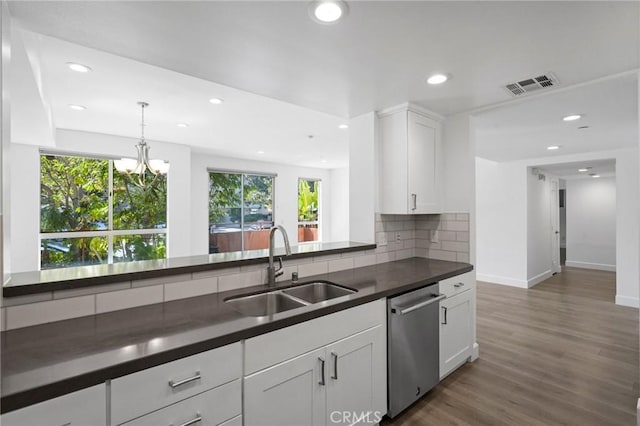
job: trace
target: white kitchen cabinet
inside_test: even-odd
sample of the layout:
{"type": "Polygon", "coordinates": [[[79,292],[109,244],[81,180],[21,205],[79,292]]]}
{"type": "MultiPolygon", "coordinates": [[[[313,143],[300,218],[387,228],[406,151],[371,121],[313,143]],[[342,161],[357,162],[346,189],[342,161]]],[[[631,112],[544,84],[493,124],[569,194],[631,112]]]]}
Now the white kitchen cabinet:
{"type": "Polygon", "coordinates": [[[78,426],[90,425],[95,426],[106,425],[106,392],[105,385],[103,384],[75,392],[2,415],[0,423],[4,426],[59,426],[63,425],[78,426]]]}
{"type": "Polygon", "coordinates": [[[246,376],[244,380],[244,426],[266,426],[271,425],[288,426],[352,424],[354,419],[378,420],[386,411],[386,304],[383,299],[323,317],[247,340],[245,347],[245,365],[256,365],[259,354],[263,354],[262,361],[269,359],[270,365],[246,376]],[[266,348],[274,348],[286,358],[273,365],[274,359],[266,348]],[[286,351],[292,346],[304,351],[295,356],[286,351]],[[365,324],[370,327],[363,330],[365,324]]]}
{"type": "Polygon", "coordinates": [[[440,378],[443,378],[469,359],[472,355],[474,339],[473,324],[473,314],[475,311],[475,289],[472,288],[461,292],[440,302],[440,378]]]}
{"type": "Polygon", "coordinates": [[[154,426],[173,425],[222,426],[232,421],[239,422],[241,410],[241,381],[239,379],[189,398],[133,420],[124,424],[123,426],[154,426]]]}
{"type": "Polygon", "coordinates": [[[403,105],[379,113],[380,147],[380,214],[429,214],[441,212],[442,186],[442,147],[441,124],[436,115],[410,105],[403,105]]]}

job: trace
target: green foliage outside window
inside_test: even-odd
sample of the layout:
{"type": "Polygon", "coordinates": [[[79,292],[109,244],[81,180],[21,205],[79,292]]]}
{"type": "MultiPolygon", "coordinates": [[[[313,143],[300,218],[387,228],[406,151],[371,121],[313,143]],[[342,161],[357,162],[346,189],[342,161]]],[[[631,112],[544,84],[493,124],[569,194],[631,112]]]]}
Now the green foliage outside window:
{"type": "Polygon", "coordinates": [[[318,221],[318,187],[319,182],[318,181],[299,179],[298,198],[298,221],[302,222],[307,221],[318,221]]]}
{"type": "Polygon", "coordinates": [[[41,243],[41,269],[107,263],[110,255],[115,262],[164,258],[166,254],[165,234],[160,233],[136,234],[137,229],[155,230],[166,227],[166,176],[160,176],[152,187],[145,190],[137,187],[126,177],[113,168],[113,195],[109,197],[109,168],[114,166],[110,160],[63,156],[41,155],[41,204],[40,221],[41,243]],[[47,233],[61,233],[90,232],[96,235],[80,236],[72,234],[63,238],[48,238],[47,233]],[[112,235],[111,230],[132,230],[131,235],[112,235]],[[109,223],[109,212],[110,202],[113,210],[113,223],[109,223]]]}

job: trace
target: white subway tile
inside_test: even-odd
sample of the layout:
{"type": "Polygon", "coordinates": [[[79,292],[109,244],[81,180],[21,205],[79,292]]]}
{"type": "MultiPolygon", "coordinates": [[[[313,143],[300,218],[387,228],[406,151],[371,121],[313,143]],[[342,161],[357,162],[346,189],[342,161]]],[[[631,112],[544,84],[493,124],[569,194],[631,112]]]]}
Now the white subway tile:
{"type": "Polygon", "coordinates": [[[456,232],[450,231],[438,230],[438,239],[441,241],[456,241],[456,232]]]}
{"type": "Polygon", "coordinates": [[[428,249],[424,248],[415,248],[414,251],[414,256],[417,257],[421,257],[425,258],[429,257],[428,254],[428,249]]]}
{"type": "Polygon", "coordinates": [[[124,290],[98,294],[96,296],[96,312],[101,313],[125,309],[157,303],[163,302],[163,286],[159,285],[157,286],[151,286],[135,288],[124,290]]]}
{"type": "Polygon", "coordinates": [[[418,239],[422,239],[429,240],[431,237],[431,231],[429,230],[416,230],[415,233],[415,238],[418,239]]]}
{"type": "Polygon", "coordinates": [[[415,243],[415,247],[418,248],[429,248],[431,245],[432,244],[430,240],[426,239],[417,239],[415,243]]]}
{"type": "Polygon", "coordinates": [[[467,253],[457,253],[457,260],[458,262],[462,262],[469,263],[469,254],[467,253]]]}
{"type": "Polygon", "coordinates": [[[328,262],[315,262],[310,264],[300,265],[298,267],[299,278],[315,275],[324,274],[328,273],[328,262]]]}
{"type": "MultiPolygon", "coordinates": [[[[298,265],[292,265],[288,266],[284,265],[283,273],[280,277],[276,277],[276,282],[291,280],[292,278],[292,273],[294,272],[298,272],[298,265]]],[[[265,272],[265,278],[262,280],[266,283],[267,280],[266,275],[266,269],[265,272]]]]}
{"type": "Polygon", "coordinates": [[[411,249],[403,249],[405,250],[400,250],[396,252],[396,260],[400,260],[413,257],[413,250],[411,249]]]}
{"type": "Polygon", "coordinates": [[[444,251],[440,250],[430,249],[428,252],[428,257],[434,259],[452,261],[457,261],[456,253],[454,252],[444,251]]]}
{"type": "Polygon", "coordinates": [[[396,253],[396,251],[392,252],[383,253],[376,255],[376,263],[384,263],[396,260],[396,253]]]}
{"type": "MultiPolygon", "coordinates": [[[[262,271],[262,270],[267,268],[268,266],[268,262],[264,262],[266,263],[257,264],[242,266],[240,268],[240,273],[258,271],[262,271]]],[[[277,257],[273,259],[276,264],[278,264],[277,257]]],[[[284,259],[283,262],[284,264],[284,259]]]]}
{"type": "Polygon", "coordinates": [[[30,304],[14,306],[6,308],[6,329],[13,329],[78,317],[95,314],[95,295],[80,297],[48,301],[30,304]]]}
{"type": "Polygon", "coordinates": [[[263,275],[262,271],[254,271],[237,274],[223,275],[218,277],[218,290],[222,292],[234,289],[260,285],[264,284],[263,275]]]}
{"type": "Polygon", "coordinates": [[[411,239],[409,240],[405,240],[403,245],[404,249],[411,249],[415,248],[416,244],[416,240],[415,239],[411,239]]]}
{"type": "Polygon", "coordinates": [[[52,292],[45,292],[43,293],[39,293],[20,296],[10,297],[4,297],[2,300],[2,306],[6,307],[27,304],[36,303],[51,300],[54,298],[52,292]]]}
{"type": "Polygon", "coordinates": [[[191,278],[195,280],[214,276],[218,276],[236,274],[240,273],[240,267],[230,267],[232,268],[214,269],[206,271],[196,272],[192,273],[192,277],[191,278]]]}
{"type": "Polygon", "coordinates": [[[342,253],[341,256],[343,258],[352,258],[362,256],[365,254],[365,251],[357,251],[355,252],[350,252],[342,253]]]}
{"type": "Polygon", "coordinates": [[[440,219],[444,221],[449,221],[456,220],[456,214],[454,213],[444,213],[440,215],[440,219]]]}
{"type": "Polygon", "coordinates": [[[376,255],[374,254],[369,254],[356,258],[354,258],[354,266],[355,268],[368,266],[376,264],[376,255]]]}
{"type": "Polygon", "coordinates": [[[468,242],[469,240],[469,232],[456,232],[456,240],[459,241],[468,242]]]}
{"type": "Polygon", "coordinates": [[[341,255],[339,254],[331,254],[333,255],[318,256],[314,256],[313,261],[316,262],[328,262],[336,260],[341,259],[341,255]]]}
{"type": "Polygon", "coordinates": [[[54,299],[58,299],[88,295],[120,290],[127,289],[131,287],[131,281],[123,281],[123,282],[87,287],[83,287],[74,289],[60,290],[54,291],[53,294],[54,299]]]}
{"type": "Polygon", "coordinates": [[[456,216],[456,220],[461,221],[469,221],[469,213],[457,213],[456,216]]]}
{"type": "Polygon", "coordinates": [[[164,300],[168,301],[191,297],[218,292],[218,277],[209,277],[196,280],[191,280],[167,284],[164,285],[164,300]]]}
{"type": "Polygon", "coordinates": [[[466,242],[458,242],[446,241],[442,241],[442,250],[458,252],[469,252],[469,244],[466,242]]]}
{"type": "Polygon", "coordinates": [[[468,231],[469,229],[469,223],[467,222],[447,221],[442,223],[441,222],[442,230],[447,231],[468,231]]]}
{"type": "MultiPolygon", "coordinates": [[[[156,285],[161,285],[169,283],[187,281],[192,279],[192,273],[187,273],[185,274],[171,275],[167,275],[159,277],[137,280],[132,280],[131,287],[135,288],[156,285]]],[[[206,271],[207,274],[211,271],[206,271]]]]}
{"type": "Polygon", "coordinates": [[[332,261],[329,262],[328,269],[329,272],[333,272],[351,269],[353,269],[354,265],[354,261],[353,258],[349,258],[345,259],[341,259],[332,261]]]}

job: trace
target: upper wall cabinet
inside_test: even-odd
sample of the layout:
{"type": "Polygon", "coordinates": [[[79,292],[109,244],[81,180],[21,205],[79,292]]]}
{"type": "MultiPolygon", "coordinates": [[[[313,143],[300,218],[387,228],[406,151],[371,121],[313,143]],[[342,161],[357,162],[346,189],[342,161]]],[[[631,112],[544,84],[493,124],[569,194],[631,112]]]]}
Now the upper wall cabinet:
{"type": "Polygon", "coordinates": [[[442,188],[442,142],[440,116],[406,104],[379,113],[380,155],[380,214],[428,214],[441,212],[442,188]]]}

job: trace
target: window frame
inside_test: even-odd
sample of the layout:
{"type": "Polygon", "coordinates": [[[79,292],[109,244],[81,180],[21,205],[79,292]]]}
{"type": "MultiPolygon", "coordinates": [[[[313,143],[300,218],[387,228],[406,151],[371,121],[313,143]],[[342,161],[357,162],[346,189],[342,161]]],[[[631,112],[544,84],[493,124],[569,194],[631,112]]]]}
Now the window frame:
{"type": "MultiPolygon", "coordinates": [[[[149,235],[156,234],[167,235],[169,225],[167,219],[165,228],[113,230],[113,190],[114,162],[117,158],[105,155],[104,156],[92,154],[55,151],[40,150],[38,158],[39,188],[41,188],[42,180],[42,156],[67,157],[72,157],[85,159],[102,161],[107,160],[109,165],[108,180],[108,213],[107,217],[108,225],[106,230],[42,232],[41,214],[39,215],[38,224],[38,270],[42,270],[42,252],[41,247],[44,240],[61,239],[103,237],[107,237],[107,262],[102,264],[114,264],[114,254],[113,245],[114,237],[130,235],[149,235]]],[[[58,268],[49,268],[52,269],[62,269],[67,268],[63,266],[58,268]]],[[[41,199],[38,204],[40,209],[42,209],[41,199]]],[[[165,243],[168,251],[168,238],[165,243]]],[[[168,194],[166,201],[168,208],[168,194]]],[[[167,186],[168,184],[168,173],[167,175],[167,186]]]]}
{"type": "MultiPolygon", "coordinates": [[[[240,194],[241,200],[240,211],[241,252],[245,252],[244,231],[244,215],[245,204],[244,193],[244,176],[247,175],[267,177],[270,177],[272,181],[271,193],[272,213],[272,221],[275,225],[276,214],[275,216],[276,207],[276,181],[277,173],[240,170],[233,169],[207,168],[207,174],[208,184],[207,186],[210,198],[211,173],[228,174],[236,174],[241,176],[241,185],[240,194]]],[[[212,225],[209,222],[209,227],[212,225]]],[[[209,211],[207,213],[209,216],[209,211]]]]}

